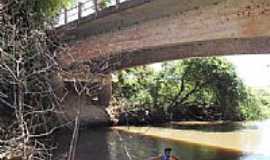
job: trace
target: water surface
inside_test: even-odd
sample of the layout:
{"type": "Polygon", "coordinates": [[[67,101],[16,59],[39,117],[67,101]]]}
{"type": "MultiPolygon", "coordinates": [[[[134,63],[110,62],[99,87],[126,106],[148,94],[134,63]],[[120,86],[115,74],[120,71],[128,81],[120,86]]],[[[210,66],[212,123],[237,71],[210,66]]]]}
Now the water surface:
{"type": "MultiPolygon", "coordinates": [[[[122,127],[121,131],[117,129],[102,128],[98,129],[88,129],[81,132],[78,140],[78,144],[76,152],[76,160],[83,160],[144,160],[160,154],[165,147],[173,147],[173,154],[185,160],[270,160],[270,146],[267,138],[270,134],[270,124],[268,120],[264,122],[231,124],[229,123],[208,124],[191,124],[193,125],[174,123],[156,127],[122,127]],[[204,141],[214,143],[216,145],[210,145],[204,141]]],[[[60,148],[57,159],[63,159],[67,155],[69,134],[59,136],[58,141],[61,142],[60,148]]]]}

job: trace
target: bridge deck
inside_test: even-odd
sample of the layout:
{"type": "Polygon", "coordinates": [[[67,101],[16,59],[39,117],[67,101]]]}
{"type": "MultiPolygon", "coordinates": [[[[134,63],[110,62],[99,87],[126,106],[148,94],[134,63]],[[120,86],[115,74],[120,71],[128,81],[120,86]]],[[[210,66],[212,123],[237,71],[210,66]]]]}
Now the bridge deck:
{"type": "Polygon", "coordinates": [[[118,69],[157,62],[195,56],[207,56],[237,54],[253,54],[270,53],[270,0],[177,0],[134,0],[120,5],[120,10],[114,10],[113,8],[105,9],[101,15],[95,18],[89,17],[82,21],[64,26],[58,29],[63,34],[62,39],[68,41],[71,48],[69,52],[71,56],[62,56],[62,61],[66,64],[81,61],[86,61],[96,57],[103,56],[120,55],[124,59],[118,69]]]}

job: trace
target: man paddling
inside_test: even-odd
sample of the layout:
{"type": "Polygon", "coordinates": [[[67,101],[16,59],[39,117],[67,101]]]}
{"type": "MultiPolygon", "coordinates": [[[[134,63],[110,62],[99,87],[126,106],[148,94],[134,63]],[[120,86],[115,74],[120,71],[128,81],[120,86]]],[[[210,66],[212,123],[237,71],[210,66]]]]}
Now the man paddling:
{"type": "Polygon", "coordinates": [[[166,148],[165,147],[164,152],[161,156],[154,158],[149,159],[152,160],[180,160],[175,157],[176,156],[171,155],[171,153],[172,149],[170,148],[166,148]]]}

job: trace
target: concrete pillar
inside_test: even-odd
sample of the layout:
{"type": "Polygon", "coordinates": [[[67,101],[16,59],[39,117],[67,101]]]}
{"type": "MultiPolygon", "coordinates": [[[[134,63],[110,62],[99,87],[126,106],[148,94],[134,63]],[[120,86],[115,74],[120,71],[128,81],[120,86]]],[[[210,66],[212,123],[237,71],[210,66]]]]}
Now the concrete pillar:
{"type": "Polygon", "coordinates": [[[109,104],[111,100],[112,94],[112,75],[110,74],[106,76],[105,84],[104,85],[98,95],[98,101],[99,105],[107,107],[109,104]]]}
{"type": "MultiPolygon", "coordinates": [[[[78,114],[79,112],[79,118],[81,127],[82,126],[87,125],[91,126],[91,125],[95,126],[96,125],[100,126],[101,125],[107,125],[110,123],[110,119],[105,109],[108,105],[110,101],[111,95],[111,87],[107,82],[102,91],[103,92],[99,94],[101,98],[100,100],[103,104],[93,104],[89,96],[85,94],[80,95],[74,90],[73,86],[73,82],[63,81],[59,81],[55,84],[59,89],[56,94],[60,97],[58,98],[63,98],[63,100],[60,107],[58,108],[57,117],[60,122],[60,123],[64,123],[72,121],[74,121],[78,114]]],[[[108,77],[108,82],[112,82],[109,80],[111,80],[109,76],[108,77]]]]}

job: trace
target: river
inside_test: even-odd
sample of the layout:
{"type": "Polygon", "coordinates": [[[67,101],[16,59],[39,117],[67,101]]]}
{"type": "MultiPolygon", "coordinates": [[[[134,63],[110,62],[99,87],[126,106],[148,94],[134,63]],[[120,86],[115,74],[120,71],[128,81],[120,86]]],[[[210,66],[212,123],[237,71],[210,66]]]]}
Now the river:
{"type": "MultiPolygon", "coordinates": [[[[270,160],[270,141],[268,140],[270,135],[270,120],[259,122],[234,123],[212,122],[175,122],[153,127],[124,127],[102,128],[94,128],[83,130],[80,134],[78,141],[76,153],[76,160],[144,160],[150,157],[159,155],[165,147],[169,147],[173,148],[173,154],[185,160],[270,160]]],[[[69,134],[62,134],[56,139],[60,143],[56,159],[64,159],[67,155],[69,134]]]]}

